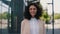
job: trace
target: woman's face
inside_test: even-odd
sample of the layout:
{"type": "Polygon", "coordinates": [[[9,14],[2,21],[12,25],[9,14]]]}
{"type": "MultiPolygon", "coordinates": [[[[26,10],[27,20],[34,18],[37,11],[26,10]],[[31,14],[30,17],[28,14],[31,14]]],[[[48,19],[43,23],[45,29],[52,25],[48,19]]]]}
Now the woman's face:
{"type": "Polygon", "coordinates": [[[32,17],[36,17],[35,16],[37,12],[37,8],[33,5],[32,4],[29,8],[29,12],[32,17]]]}

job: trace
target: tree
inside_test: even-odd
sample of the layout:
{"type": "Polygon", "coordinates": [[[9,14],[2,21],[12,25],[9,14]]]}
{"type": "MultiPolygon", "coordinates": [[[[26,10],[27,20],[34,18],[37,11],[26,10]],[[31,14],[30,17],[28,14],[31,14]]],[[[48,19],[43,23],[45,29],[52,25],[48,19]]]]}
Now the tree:
{"type": "Polygon", "coordinates": [[[57,14],[54,15],[54,19],[60,19],[60,14],[55,13],[57,14]]]}
{"type": "Polygon", "coordinates": [[[3,12],[5,13],[0,14],[0,19],[6,19],[11,18],[11,14],[7,12],[3,12]]]}

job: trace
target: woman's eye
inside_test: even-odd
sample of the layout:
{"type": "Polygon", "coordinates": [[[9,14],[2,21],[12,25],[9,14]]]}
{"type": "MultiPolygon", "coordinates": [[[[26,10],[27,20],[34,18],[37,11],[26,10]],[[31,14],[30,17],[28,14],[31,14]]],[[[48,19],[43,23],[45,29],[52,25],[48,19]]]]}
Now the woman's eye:
{"type": "Polygon", "coordinates": [[[33,10],[36,10],[36,8],[33,8],[33,10]]]}
{"type": "Polygon", "coordinates": [[[36,10],[36,8],[31,8],[28,10],[36,10]]]}
{"type": "Polygon", "coordinates": [[[31,10],[32,10],[32,8],[28,9],[31,10]]]}

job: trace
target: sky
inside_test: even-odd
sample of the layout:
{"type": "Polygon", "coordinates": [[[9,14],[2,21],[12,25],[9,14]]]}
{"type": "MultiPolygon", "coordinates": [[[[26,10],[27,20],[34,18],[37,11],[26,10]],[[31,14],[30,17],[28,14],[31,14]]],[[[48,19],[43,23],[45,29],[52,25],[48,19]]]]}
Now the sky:
{"type": "MultiPolygon", "coordinates": [[[[46,3],[52,3],[52,0],[40,0],[41,3],[43,7],[43,9],[46,9],[47,7],[48,11],[47,11],[50,16],[52,13],[52,4],[47,5],[49,4],[46,3]]],[[[54,13],[60,13],[60,3],[59,5],[60,1],[60,0],[54,0],[54,13]]],[[[1,7],[2,7],[2,13],[6,11],[8,11],[9,6],[5,4],[2,2],[2,4],[3,6],[1,6],[1,0],[0,3],[0,14],[1,12],[1,7]]]]}

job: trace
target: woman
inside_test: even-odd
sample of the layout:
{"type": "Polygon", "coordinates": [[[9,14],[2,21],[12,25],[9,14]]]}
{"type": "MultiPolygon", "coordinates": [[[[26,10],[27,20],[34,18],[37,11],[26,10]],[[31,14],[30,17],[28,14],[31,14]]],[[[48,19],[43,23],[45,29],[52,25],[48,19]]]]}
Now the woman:
{"type": "Polygon", "coordinates": [[[42,8],[40,7],[39,9],[39,7],[36,3],[32,3],[28,5],[25,10],[24,15],[24,19],[21,23],[21,34],[46,34],[45,29],[44,23],[39,17],[43,16],[42,15],[42,8]]]}

